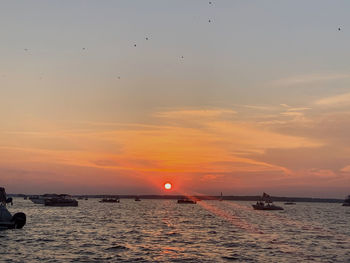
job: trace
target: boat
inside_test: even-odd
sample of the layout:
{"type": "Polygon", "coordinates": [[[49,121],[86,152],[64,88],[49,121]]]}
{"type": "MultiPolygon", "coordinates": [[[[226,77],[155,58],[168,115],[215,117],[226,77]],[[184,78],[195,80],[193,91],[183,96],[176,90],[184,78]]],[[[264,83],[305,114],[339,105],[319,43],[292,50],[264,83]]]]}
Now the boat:
{"type": "Polygon", "coordinates": [[[223,201],[223,196],[222,191],[220,197],[219,201],[223,201]]]}
{"type": "Polygon", "coordinates": [[[274,205],[272,200],[269,194],[263,193],[261,200],[257,201],[257,203],[252,205],[255,210],[284,210],[282,207],[274,205]]]}
{"type": "Polygon", "coordinates": [[[283,203],[286,205],[295,205],[297,203],[290,201],[283,203]]]}
{"type": "Polygon", "coordinates": [[[29,201],[30,199],[33,203],[38,204],[45,204],[45,201],[46,199],[55,198],[59,196],[58,194],[45,194],[43,195],[34,195],[29,197],[29,201]]]}
{"type": "Polygon", "coordinates": [[[137,198],[136,196],[134,200],[137,201],[141,201],[140,197],[137,196],[137,198]]]}
{"type": "Polygon", "coordinates": [[[196,204],[196,201],[188,199],[180,199],[176,201],[178,202],[176,203],[183,204],[196,204]]]}
{"type": "Polygon", "coordinates": [[[7,209],[7,204],[12,202],[12,198],[7,198],[6,195],[5,189],[2,187],[0,187],[0,230],[13,229],[22,229],[26,222],[26,216],[24,213],[20,212],[16,213],[12,216],[10,212],[7,209]]]}
{"type": "Polygon", "coordinates": [[[41,196],[30,196],[29,199],[31,201],[35,204],[44,204],[44,198],[41,196]]]}
{"type": "Polygon", "coordinates": [[[55,197],[45,199],[44,204],[46,206],[65,207],[71,206],[74,207],[78,206],[78,201],[65,194],[62,194],[55,197]]]}
{"type": "Polygon", "coordinates": [[[120,203],[120,199],[118,198],[104,198],[98,202],[102,203],[120,203]]]}
{"type": "Polygon", "coordinates": [[[350,195],[348,195],[348,196],[344,201],[342,205],[343,206],[350,206],[350,195]]]}

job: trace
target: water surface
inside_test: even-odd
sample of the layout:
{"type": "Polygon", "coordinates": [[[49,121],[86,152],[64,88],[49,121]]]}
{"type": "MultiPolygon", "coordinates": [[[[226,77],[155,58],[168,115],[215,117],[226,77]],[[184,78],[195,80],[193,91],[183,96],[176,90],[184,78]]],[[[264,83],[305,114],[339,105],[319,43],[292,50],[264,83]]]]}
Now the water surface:
{"type": "Polygon", "coordinates": [[[21,230],[8,230],[0,232],[0,250],[1,260],[5,262],[151,262],[350,262],[350,207],[343,207],[339,204],[317,203],[298,203],[294,206],[285,206],[285,211],[256,211],[251,208],[251,202],[223,201],[201,201],[195,205],[177,204],[175,200],[143,200],[139,202],[122,198],[121,203],[99,203],[97,199],[79,200],[79,207],[48,207],[33,204],[32,201],[14,198],[14,206],[8,208],[12,213],[23,211],[27,216],[27,225],[21,230]]]}

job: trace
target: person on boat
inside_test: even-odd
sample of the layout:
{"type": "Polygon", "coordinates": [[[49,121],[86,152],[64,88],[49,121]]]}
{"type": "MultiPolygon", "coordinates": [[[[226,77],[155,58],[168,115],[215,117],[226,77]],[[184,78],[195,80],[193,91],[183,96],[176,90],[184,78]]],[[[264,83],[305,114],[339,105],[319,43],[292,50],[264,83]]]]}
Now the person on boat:
{"type": "Polygon", "coordinates": [[[5,206],[7,202],[6,194],[5,189],[6,188],[0,187],[0,203],[4,205],[5,206]]]}

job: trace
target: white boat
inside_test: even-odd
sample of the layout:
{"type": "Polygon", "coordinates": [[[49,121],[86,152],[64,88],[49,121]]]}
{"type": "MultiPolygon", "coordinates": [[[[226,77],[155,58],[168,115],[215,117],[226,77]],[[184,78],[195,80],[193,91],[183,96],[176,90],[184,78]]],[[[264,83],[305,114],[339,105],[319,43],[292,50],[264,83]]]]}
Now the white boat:
{"type": "Polygon", "coordinates": [[[26,222],[26,216],[25,214],[21,212],[17,213],[12,216],[10,212],[8,211],[6,206],[7,204],[12,202],[12,198],[8,198],[6,197],[6,193],[4,188],[0,187],[0,230],[9,229],[18,229],[23,228],[26,222]]]}
{"type": "Polygon", "coordinates": [[[59,197],[59,195],[57,194],[46,194],[42,195],[38,195],[30,196],[29,198],[33,203],[38,204],[45,204],[45,200],[47,199],[59,197]]]}
{"type": "Polygon", "coordinates": [[[45,206],[49,206],[64,207],[71,206],[75,207],[78,206],[78,201],[65,194],[61,194],[56,197],[48,198],[45,199],[45,203],[44,201],[45,206]]]}

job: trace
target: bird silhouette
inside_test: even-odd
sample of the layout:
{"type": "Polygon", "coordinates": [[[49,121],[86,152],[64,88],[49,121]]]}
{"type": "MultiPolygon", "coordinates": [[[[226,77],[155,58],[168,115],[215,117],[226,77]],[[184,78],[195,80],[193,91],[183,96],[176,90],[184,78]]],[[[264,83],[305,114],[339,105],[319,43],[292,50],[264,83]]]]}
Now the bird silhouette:
{"type": "Polygon", "coordinates": [[[342,29],[339,27],[338,30],[339,31],[342,29]]]}

